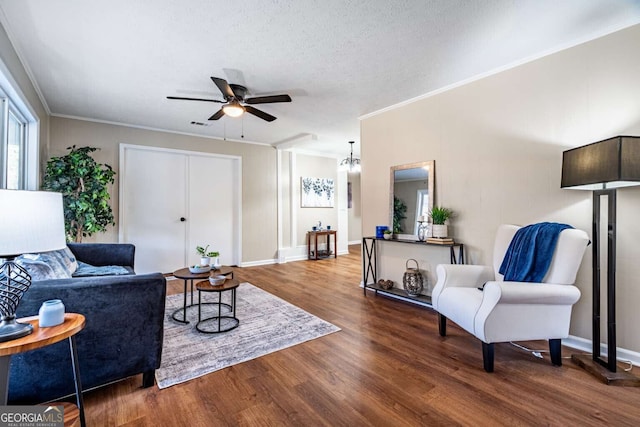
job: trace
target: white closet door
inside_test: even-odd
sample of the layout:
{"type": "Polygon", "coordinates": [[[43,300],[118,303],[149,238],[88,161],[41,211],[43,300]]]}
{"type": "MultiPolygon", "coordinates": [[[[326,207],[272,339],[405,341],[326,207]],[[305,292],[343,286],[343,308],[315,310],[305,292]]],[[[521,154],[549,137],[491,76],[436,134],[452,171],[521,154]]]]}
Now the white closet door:
{"type": "Polygon", "coordinates": [[[220,251],[220,262],[225,265],[238,265],[241,260],[241,164],[239,158],[148,147],[121,145],[120,188],[120,241],[136,244],[136,272],[171,272],[189,265],[199,264],[199,257],[195,250],[196,246],[210,245],[209,251],[220,251]]]}
{"type": "Polygon", "coordinates": [[[187,156],[183,154],[126,147],[123,152],[124,171],[121,166],[120,205],[120,241],[136,244],[136,255],[135,268],[137,273],[160,272],[172,272],[187,265],[185,257],[186,225],[189,220],[186,210],[187,190],[187,156]]]}
{"type": "Polygon", "coordinates": [[[187,249],[189,262],[195,264],[199,258],[195,251],[196,246],[210,245],[209,250],[220,252],[220,262],[224,265],[235,265],[239,263],[236,254],[239,243],[239,228],[240,214],[237,210],[241,191],[239,187],[239,160],[231,158],[202,156],[189,156],[189,197],[188,204],[191,219],[188,223],[188,240],[187,249]]]}

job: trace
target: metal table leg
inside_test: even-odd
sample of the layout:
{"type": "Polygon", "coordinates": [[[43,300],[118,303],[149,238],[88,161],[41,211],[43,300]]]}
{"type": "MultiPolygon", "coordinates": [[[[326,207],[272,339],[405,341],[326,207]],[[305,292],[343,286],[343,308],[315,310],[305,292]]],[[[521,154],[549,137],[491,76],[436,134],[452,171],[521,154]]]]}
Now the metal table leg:
{"type": "Polygon", "coordinates": [[[70,337],[69,338],[70,349],[71,355],[71,359],[73,370],[76,393],[77,398],[76,400],[79,411],[80,417],[80,422],[82,427],[86,427],[86,423],[84,411],[84,407],[82,389],[79,367],[77,351],[75,341],[75,335],[70,337]]]}

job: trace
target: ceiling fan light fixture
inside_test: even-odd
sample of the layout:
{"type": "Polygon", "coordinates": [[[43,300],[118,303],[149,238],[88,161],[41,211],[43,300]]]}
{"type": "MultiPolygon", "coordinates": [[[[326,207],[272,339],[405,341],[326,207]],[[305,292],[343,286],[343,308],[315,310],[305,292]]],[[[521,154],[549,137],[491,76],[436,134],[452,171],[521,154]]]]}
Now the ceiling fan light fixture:
{"type": "Polygon", "coordinates": [[[235,101],[232,101],[222,106],[222,109],[225,115],[227,115],[231,117],[238,117],[242,115],[245,111],[245,109],[239,102],[235,101]]]}

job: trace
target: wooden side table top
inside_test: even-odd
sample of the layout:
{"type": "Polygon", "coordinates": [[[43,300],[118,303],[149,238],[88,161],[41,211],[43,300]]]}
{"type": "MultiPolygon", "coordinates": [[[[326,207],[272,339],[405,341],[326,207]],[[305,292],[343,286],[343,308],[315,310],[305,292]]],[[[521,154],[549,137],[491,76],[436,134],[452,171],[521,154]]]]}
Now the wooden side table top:
{"type": "Polygon", "coordinates": [[[202,273],[191,273],[188,267],[182,268],[173,272],[173,276],[179,279],[187,280],[190,279],[203,279],[209,277],[211,273],[222,275],[227,275],[233,273],[233,268],[226,266],[222,266],[215,270],[211,269],[211,271],[202,273]]]}
{"type": "Polygon", "coordinates": [[[85,315],[74,313],[65,313],[64,320],[62,324],[51,327],[39,328],[38,316],[33,316],[17,319],[21,323],[30,323],[34,327],[32,334],[17,339],[0,343],[0,356],[8,356],[47,346],[63,340],[74,335],[83,329],[85,325],[85,315]]]}
{"type": "Polygon", "coordinates": [[[307,232],[310,234],[323,235],[336,234],[337,232],[337,230],[333,230],[333,229],[331,230],[311,230],[307,232]]]}
{"type": "Polygon", "coordinates": [[[212,285],[208,280],[204,280],[196,283],[196,287],[199,291],[212,292],[220,292],[229,290],[237,288],[239,285],[239,281],[234,279],[227,279],[220,285],[212,285]]]}

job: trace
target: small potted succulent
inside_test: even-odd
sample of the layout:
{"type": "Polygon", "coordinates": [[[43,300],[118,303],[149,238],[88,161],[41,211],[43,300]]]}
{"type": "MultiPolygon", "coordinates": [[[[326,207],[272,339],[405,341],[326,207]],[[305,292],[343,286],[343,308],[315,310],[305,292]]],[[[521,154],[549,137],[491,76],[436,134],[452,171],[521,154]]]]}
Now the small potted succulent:
{"type": "Polygon", "coordinates": [[[207,252],[208,249],[210,245],[205,246],[207,247],[198,246],[196,247],[196,251],[200,256],[200,265],[203,266],[208,266],[210,265],[211,257],[218,257],[220,253],[216,252],[207,252]]]}
{"type": "Polygon", "coordinates": [[[390,240],[391,239],[393,234],[392,230],[386,229],[388,230],[384,230],[383,234],[383,238],[386,240],[390,240]]]}
{"type": "Polygon", "coordinates": [[[448,235],[448,228],[446,224],[445,224],[448,219],[453,216],[453,211],[449,208],[434,206],[428,214],[432,221],[432,237],[441,238],[446,238],[448,235]]]}

